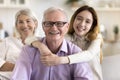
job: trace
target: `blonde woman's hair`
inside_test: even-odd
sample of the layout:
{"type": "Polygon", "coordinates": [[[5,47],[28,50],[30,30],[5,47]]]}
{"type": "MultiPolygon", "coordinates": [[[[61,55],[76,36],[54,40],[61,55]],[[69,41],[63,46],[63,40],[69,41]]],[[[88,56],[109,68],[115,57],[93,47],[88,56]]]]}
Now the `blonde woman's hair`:
{"type": "Polygon", "coordinates": [[[35,14],[36,13],[33,13],[30,9],[26,8],[27,9],[22,9],[16,13],[15,18],[15,24],[17,24],[18,18],[20,15],[26,15],[32,18],[33,20],[38,22],[38,20],[35,14]]]}

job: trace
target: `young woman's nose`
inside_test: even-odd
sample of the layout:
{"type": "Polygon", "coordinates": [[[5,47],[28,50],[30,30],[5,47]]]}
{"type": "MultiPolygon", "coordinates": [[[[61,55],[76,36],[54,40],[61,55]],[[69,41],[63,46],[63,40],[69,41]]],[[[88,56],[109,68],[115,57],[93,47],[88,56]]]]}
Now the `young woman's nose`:
{"type": "Polygon", "coordinates": [[[81,21],[80,25],[81,23],[81,26],[85,26],[85,21],[81,21]]]}

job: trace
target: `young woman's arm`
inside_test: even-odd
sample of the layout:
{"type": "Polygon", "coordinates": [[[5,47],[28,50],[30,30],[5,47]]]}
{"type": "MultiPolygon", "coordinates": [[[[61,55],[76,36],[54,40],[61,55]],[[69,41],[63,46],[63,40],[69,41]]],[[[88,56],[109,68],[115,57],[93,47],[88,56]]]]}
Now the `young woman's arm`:
{"type": "Polygon", "coordinates": [[[25,40],[25,44],[28,45],[30,45],[36,48],[38,48],[41,53],[41,55],[47,55],[51,54],[51,52],[48,48],[48,47],[44,45],[44,44],[40,42],[41,38],[39,37],[32,36],[28,36],[25,40]]]}
{"type": "Polygon", "coordinates": [[[98,54],[100,54],[101,44],[102,40],[102,36],[99,34],[97,38],[91,42],[91,44],[88,48],[87,50],[82,51],[82,52],[71,55],[68,56],[70,63],[70,64],[75,63],[81,62],[90,61],[92,59],[93,59],[94,56],[98,54]]]}
{"type": "Polygon", "coordinates": [[[33,47],[35,47],[39,49],[39,51],[41,51],[43,53],[41,57],[42,62],[45,64],[50,66],[51,65],[65,64],[70,63],[70,64],[75,63],[88,61],[92,59],[95,55],[99,54],[100,50],[101,40],[102,42],[102,36],[99,34],[97,38],[94,40],[92,42],[88,49],[89,50],[82,51],[82,52],[67,56],[61,57],[58,56],[54,54],[43,44],[39,41],[35,41],[31,42],[33,47]],[[46,54],[48,55],[45,55],[46,54]]]}
{"type": "Polygon", "coordinates": [[[38,48],[38,49],[41,53],[41,57],[40,58],[43,64],[44,63],[46,65],[50,66],[51,65],[55,65],[62,64],[69,63],[68,57],[63,56],[65,57],[60,57],[56,55],[49,50],[47,46],[40,42],[40,39],[39,41],[40,37],[39,39],[37,37],[33,36],[28,36],[30,37],[26,38],[25,43],[26,45],[30,45],[36,48],[38,48]]]}

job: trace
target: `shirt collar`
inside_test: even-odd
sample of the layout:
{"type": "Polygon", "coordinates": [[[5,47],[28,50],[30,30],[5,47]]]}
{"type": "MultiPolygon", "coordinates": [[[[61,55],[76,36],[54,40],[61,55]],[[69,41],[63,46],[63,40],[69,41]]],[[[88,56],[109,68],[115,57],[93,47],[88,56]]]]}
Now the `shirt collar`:
{"type": "MultiPolygon", "coordinates": [[[[63,52],[67,53],[68,52],[67,47],[67,43],[65,39],[63,39],[63,42],[58,52],[57,53],[62,51],[63,52]]],[[[42,41],[46,46],[46,38],[43,38],[42,41]]]]}
{"type": "Polygon", "coordinates": [[[64,39],[60,49],[60,51],[62,51],[66,53],[68,52],[67,47],[67,43],[65,39],[64,39]]]}

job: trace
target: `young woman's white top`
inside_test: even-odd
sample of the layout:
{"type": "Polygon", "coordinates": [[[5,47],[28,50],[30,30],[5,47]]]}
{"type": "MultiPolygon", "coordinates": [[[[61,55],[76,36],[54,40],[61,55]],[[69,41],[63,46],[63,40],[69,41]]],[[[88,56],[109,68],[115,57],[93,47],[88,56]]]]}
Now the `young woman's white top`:
{"type": "Polygon", "coordinates": [[[70,61],[70,64],[82,62],[84,62],[88,61],[93,71],[94,79],[95,80],[103,80],[101,67],[100,60],[100,47],[102,40],[102,35],[100,34],[98,34],[97,38],[91,42],[87,42],[84,38],[81,38],[81,39],[76,36],[77,35],[69,36],[71,35],[66,35],[66,39],[67,39],[72,42],[79,46],[83,51],[79,53],[72,55],[70,55],[68,56],[70,61]]]}

